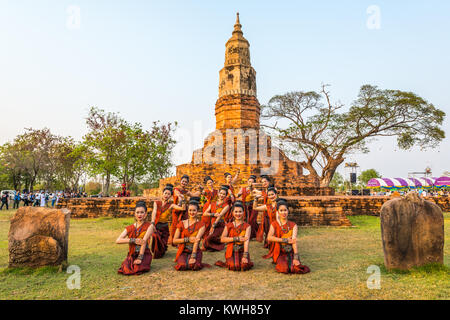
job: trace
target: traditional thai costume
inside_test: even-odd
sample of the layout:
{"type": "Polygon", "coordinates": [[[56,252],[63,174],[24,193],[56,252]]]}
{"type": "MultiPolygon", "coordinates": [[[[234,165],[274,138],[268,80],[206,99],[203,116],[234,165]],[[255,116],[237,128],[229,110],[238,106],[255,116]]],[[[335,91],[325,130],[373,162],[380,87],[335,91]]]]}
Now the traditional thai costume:
{"type": "Polygon", "coordinates": [[[205,205],[204,203],[203,207],[203,211],[204,213],[209,206],[209,205],[214,202],[217,201],[218,197],[218,190],[214,189],[210,190],[211,189],[207,189],[204,191],[204,195],[206,199],[205,205]]]}
{"type": "MultiPolygon", "coordinates": [[[[274,243],[273,255],[273,259],[276,264],[276,270],[281,273],[287,273],[304,274],[310,272],[310,270],[308,266],[300,264],[297,266],[293,264],[294,256],[294,252],[292,244],[276,242],[272,242],[274,243]]],[[[288,221],[285,225],[281,226],[277,221],[275,221],[271,224],[274,230],[274,236],[280,238],[291,238],[293,234],[293,230],[296,224],[294,222],[288,221]]]]}
{"type": "Polygon", "coordinates": [[[161,200],[155,201],[156,205],[155,230],[152,235],[150,242],[150,247],[153,254],[153,258],[156,259],[162,258],[167,250],[168,246],[169,231],[169,227],[170,207],[173,203],[168,202],[163,205],[161,200]]]}
{"type": "MultiPolygon", "coordinates": [[[[152,259],[151,252],[147,246],[144,252],[144,256],[141,264],[134,264],[134,262],[138,257],[141,246],[134,243],[129,243],[129,251],[127,256],[118,271],[118,273],[126,275],[138,275],[150,271],[150,267],[152,259]]],[[[136,238],[143,239],[148,229],[151,225],[149,222],[145,222],[138,228],[136,228],[135,224],[126,227],[127,235],[129,239],[136,238]]]]}
{"type": "Polygon", "coordinates": [[[245,209],[245,216],[246,222],[250,224],[251,228],[251,235],[250,239],[252,239],[256,238],[257,233],[258,229],[258,225],[257,221],[258,213],[256,210],[253,210],[253,202],[254,198],[251,192],[245,187],[243,187],[241,191],[242,202],[244,203],[245,209]]]}
{"type": "MultiPolygon", "coordinates": [[[[187,219],[186,214],[186,210],[182,210],[172,209],[172,219],[170,229],[170,239],[172,239],[174,235],[176,229],[179,222],[185,219],[187,219]]],[[[176,190],[184,196],[188,193],[188,190],[186,189],[175,188],[174,191],[173,197],[174,201],[174,203],[178,205],[179,199],[175,192],[175,190],[176,190]]],[[[174,246],[176,245],[171,244],[174,246]]]]}
{"type": "MultiPolygon", "coordinates": [[[[221,243],[220,239],[225,225],[224,219],[225,213],[218,222],[217,217],[211,216],[206,216],[202,217],[202,221],[209,219],[210,228],[208,229],[212,228],[212,224],[216,223],[216,226],[212,234],[209,234],[209,229],[207,233],[205,230],[204,245],[205,250],[210,251],[220,251],[224,248],[225,244],[221,243]]],[[[210,212],[213,213],[220,213],[227,206],[229,206],[229,202],[225,199],[220,205],[215,202],[211,203],[211,207],[210,212]]],[[[230,210],[226,211],[229,212],[230,210]]]]}
{"type": "MultiPolygon", "coordinates": [[[[193,249],[194,243],[183,243],[178,245],[178,250],[174,261],[178,263],[174,268],[179,271],[191,270],[195,271],[200,270],[204,267],[211,267],[207,264],[202,264],[202,252],[198,247],[196,254],[196,260],[194,264],[189,264],[189,260],[191,256],[193,249]]],[[[201,221],[196,222],[191,226],[185,229],[183,221],[179,221],[177,228],[180,232],[180,238],[191,237],[196,237],[199,231],[204,225],[201,221]]]]}
{"type": "MultiPolygon", "coordinates": [[[[270,215],[267,210],[265,210],[262,217],[261,222],[258,229],[257,235],[256,237],[257,241],[262,242],[265,234],[266,238],[270,228],[271,220],[270,215]]],[[[267,207],[271,205],[272,203],[270,199],[268,198],[268,194],[267,192],[263,190],[262,192],[263,202],[267,207]]],[[[266,239],[264,242],[264,247],[266,248],[270,247],[266,239]]]]}
{"type": "MultiPolygon", "coordinates": [[[[235,271],[247,271],[253,267],[253,263],[250,259],[250,255],[247,256],[248,262],[246,263],[242,263],[242,259],[244,254],[244,243],[237,241],[228,243],[225,254],[226,262],[218,261],[214,264],[221,267],[226,267],[230,270],[235,271]]],[[[244,222],[236,227],[234,221],[226,225],[228,233],[227,237],[244,237],[247,229],[250,225],[244,222]]]]}

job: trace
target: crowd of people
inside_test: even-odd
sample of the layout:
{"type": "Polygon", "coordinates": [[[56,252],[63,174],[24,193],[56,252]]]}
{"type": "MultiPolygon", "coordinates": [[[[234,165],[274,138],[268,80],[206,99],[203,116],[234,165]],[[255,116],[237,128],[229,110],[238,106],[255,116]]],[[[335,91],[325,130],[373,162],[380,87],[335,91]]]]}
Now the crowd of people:
{"type": "MultiPolygon", "coordinates": [[[[59,191],[49,192],[44,190],[33,192],[29,192],[25,190],[21,192],[18,190],[14,192],[12,197],[13,209],[18,209],[20,205],[24,206],[43,207],[50,207],[54,208],[58,204],[59,199],[64,198],[76,198],[87,197],[87,192],[71,191],[59,191]]],[[[9,209],[10,201],[10,195],[8,191],[7,191],[2,194],[1,199],[0,211],[4,206],[7,211],[9,209]]]]}
{"type": "Polygon", "coordinates": [[[189,190],[189,175],[182,176],[178,187],[168,184],[164,188],[161,198],[153,202],[153,210],[148,210],[146,203],[142,200],[135,205],[135,223],[125,228],[116,241],[117,244],[129,244],[128,255],[117,272],[126,275],[137,275],[149,271],[153,259],[162,259],[170,245],[177,247],[174,268],[179,271],[189,270],[196,271],[209,266],[201,261],[205,252],[225,250],[225,261],[217,261],[214,265],[236,271],[248,271],[254,266],[249,250],[249,241],[253,239],[260,242],[269,252],[263,257],[271,260],[278,272],[299,274],[308,273],[310,269],[301,263],[297,243],[297,225],[289,219],[289,207],[287,201],[278,197],[278,192],[268,175],[260,175],[261,190],[254,188],[258,178],[253,175],[249,176],[247,185],[236,192],[233,186],[238,179],[239,171],[234,177],[229,173],[225,173],[225,183],[217,189],[211,176],[205,177],[203,186],[199,186],[193,190],[189,190]]]}

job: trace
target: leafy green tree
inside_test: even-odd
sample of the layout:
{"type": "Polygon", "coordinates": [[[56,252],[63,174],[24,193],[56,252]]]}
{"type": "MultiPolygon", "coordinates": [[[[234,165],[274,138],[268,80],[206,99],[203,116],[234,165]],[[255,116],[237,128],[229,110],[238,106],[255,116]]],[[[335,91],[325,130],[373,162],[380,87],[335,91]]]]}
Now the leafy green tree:
{"type": "Polygon", "coordinates": [[[7,143],[2,146],[1,154],[2,160],[6,168],[6,170],[15,189],[23,185],[26,189],[33,190],[34,185],[41,179],[45,178],[51,170],[51,151],[58,139],[58,137],[51,133],[48,128],[40,129],[35,129],[29,128],[22,134],[17,136],[13,142],[7,143]]]}
{"type": "Polygon", "coordinates": [[[396,137],[399,148],[404,149],[409,149],[414,146],[418,146],[422,148],[435,147],[445,138],[445,134],[441,127],[445,116],[444,112],[414,93],[397,90],[382,90],[375,86],[365,85],[361,87],[357,98],[347,111],[341,111],[343,104],[332,102],[326,85],[322,85],[321,92],[312,91],[308,92],[299,91],[275,96],[262,108],[262,119],[267,120],[261,127],[271,129],[271,133],[281,141],[281,147],[286,153],[302,159],[301,163],[317,181],[323,187],[329,186],[333,176],[339,165],[343,163],[347,155],[357,152],[368,153],[367,143],[379,137],[396,137]]]}
{"type": "Polygon", "coordinates": [[[363,187],[367,186],[368,181],[373,178],[381,178],[381,174],[374,169],[369,169],[361,172],[361,173],[358,177],[358,181],[361,186],[363,187]]]}
{"type": "Polygon", "coordinates": [[[173,135],[176,125],[171,124],[163,125],[158,122],[154,122],[151,130],[144,130],[140,123],[131,124],[124,120],[116,113],[107,113],[103,110],[93,107],[90,111],[87,120],[89,132],[85,135],[83,143],[88,153],[86,158],[91,176],[100,175],[105,178],[105,195],[109,194],[112,177],[116,178],[129,187],[144,180],[150,181],[154,185],[156,181],[167,176],[173,164],[171,157],[175,142],[173,135]]]}
{"type": "Polygon", "coordinates": [[[170,168],[174,165],[171,158],[173,148],[176,142],[172,136],[174,129],[173,124],[164,125],[160,125],[159,122],[153,122],[152,129],[148,131],[143,129],[140,123],[131,124],[127,123],[122,124],[122,128],[125,133],[125,138],[120,147],[120,152],[121,156],[114,174],[123,183],[130,187],[137,183],[142,182],[145,178],[155,184],[162,178],[168,176],[170,168]]]}
{"type": "Polygon", "coordinates": [[[87,162],[88,151],[85,145],[75,141],[70,137],[60,138],[59,142],[54,146],[52,156],[52,166],[55,180],[60,188],[66,190],[77,190],[80,184],[81,178],[87,174],[86,168],[87,162]]]}
{"type": "Polygon", "coordinates": [[[91,106],[86,122],[89,131],[83,138],[83,143],[88,152],[87,159],[88,170],[92,176],[100,175],[105,178],[105,194],[109,196],[109,192],[112,176],[118,169],[121,153],[121,146],[124,142],[126,138],[126,134],[123,128],[125,122],[118,114],[109,112],[107,113],[103,110],[91,106]]]}

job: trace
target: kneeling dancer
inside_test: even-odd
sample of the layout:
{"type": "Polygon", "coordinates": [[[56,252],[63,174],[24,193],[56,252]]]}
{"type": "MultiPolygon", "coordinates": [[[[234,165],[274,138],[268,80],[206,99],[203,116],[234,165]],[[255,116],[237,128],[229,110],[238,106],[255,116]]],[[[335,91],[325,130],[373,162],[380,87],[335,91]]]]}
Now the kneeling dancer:
{"type": "Polygon", "coordinates": [[[271,223],[267,239],[269,242],[274,243],[273,254],[273,259],[276,264],[276,270],[281,273],[285,273],[302,274],[310,272],[309,267],[301,264],[298,252],[297,243],[297,235],[298,227],[294,222],[288,221],[289,210],[287,201],[283,199],[279,199],[277,203],[278,220],[271,223]]]}
{"type": "Polygon", "coordinates": [[[203,214],[203,218],[202,219],[204,222],[209,220],[210,228],[209,233],[205,237],[203,245],[205,250],[212,251],[220,251],[224,248],[224,244],[220,240],[223,231],[225,226],[224,217],[230,209],[230,205],[227,196],[228,190],[228,186],[222,186],[220,190],[219,189],[218,199],[216,202],[212,202],[203,214]]]}
{"type": "Polygon", "coordinates": [[[173,186],[169,183],[163,190],[162,199],[154,201],[153,211],[151,219],[152,231],[149,228],[144,238],[146,242],[150,239],[149,246],[154,259],[162,258],[167,250],[170,231],[169,230],[169,221],[171,210],[177,210],[182,211],[186,210],[185,205],[179,206],[171,201],[173,194],[173,186]]]}
{"type": "Polygon", "coordinates": [[[152,259],[152,256],[149,249],[145,247],[146,242],[143,238],[149,228],[150,230],[150,236],[152,232],[151,224],[145,221],[147,216],[147,208],[144,201],[140,201],[136,204],[135,211],[135,223],[126,227],[116,241],[117,244],[129,244],[129,252],[118,271],[118,273],[126,275],[138,275],[150,271],[150,267],[152,259]],[[143,249],[142,253],[139,252],[143,249]]]}
{"type": "Polygon", "coordinates": [[[237,271],[245,271],[250,270],[253,266],[253,262],[251,262],[249,252],[249,241],[251,234],[251,225],[243,221],[245,212],[244,204],[240,201],[236,201],[232,209],[234,221],[227,224],[224,229],[220,241],[227,244],[225,255],[226,262],[218,261],[214,264],[221,267],[226,267],[230,270],[237,271]]]}
{"type": "Polygon", "coordinates": [[[175,260],[177,264],[174,268],[179,271],[191,270],[195,271],[200,270],[204,267],[209,267],[209,265],[202,263],[202,252],[199,248],[199,243],[205,231],[205,227],[202,221],[197,221],[197,216],[199,209],[199,203],[196,201],[190,201],[188,208],[188,219],[179,222],[174,235],[173,244],[178,244],[178,249],[175,260]]]}

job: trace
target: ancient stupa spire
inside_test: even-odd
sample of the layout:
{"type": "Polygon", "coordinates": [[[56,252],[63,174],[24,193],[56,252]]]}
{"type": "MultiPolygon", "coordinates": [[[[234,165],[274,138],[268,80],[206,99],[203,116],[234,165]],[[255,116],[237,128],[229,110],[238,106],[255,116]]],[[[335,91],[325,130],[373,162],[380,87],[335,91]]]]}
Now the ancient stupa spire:
{"type": "Polygon", "coordinates": [[[240,23],[239,16],[239,12],[237,12],[236,17],[236,22],[234,26],[234,29],[233,34],[238,33],[240,33],[241,36],[243,33],[241,29],[242,25],[240,23]]]}
{"type": "Polygon", "coordinates": [[[241,128],[259,128],[259,122],[260,110],[259,103],[256,98],[256,73],[251,65],[250,58],[249,42],[244,37],[241,28],[239,13],[237,13],[233,31],[230,39],[226,42],[225,59],[224,67],[219,71],[219,98],[216,104],[215,112],[216,116],[216,129],[241,128]]]}

